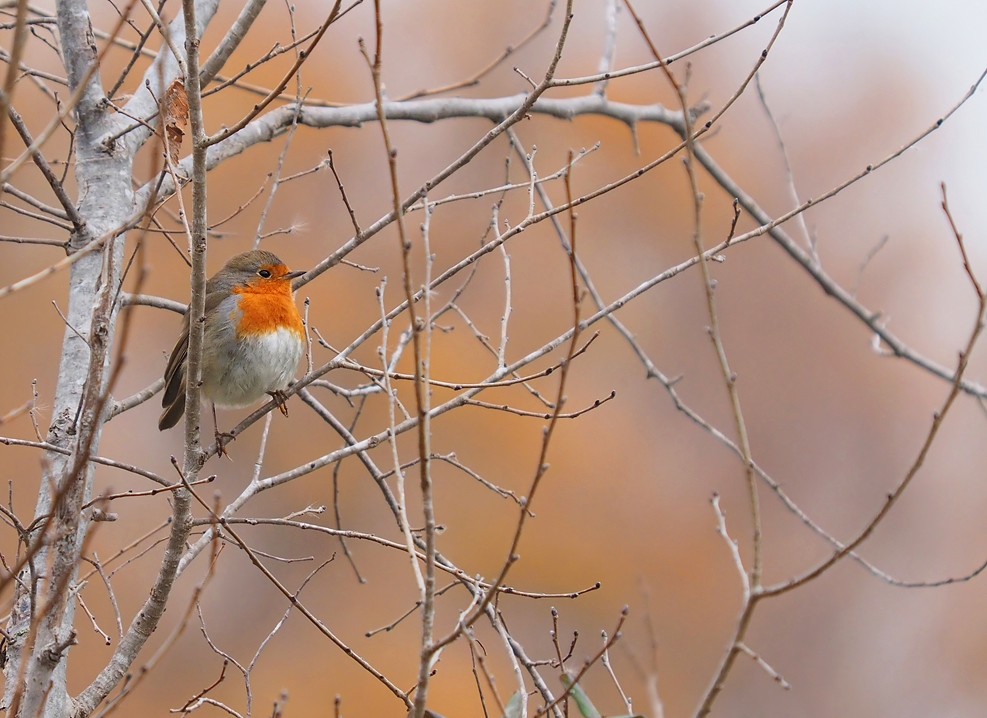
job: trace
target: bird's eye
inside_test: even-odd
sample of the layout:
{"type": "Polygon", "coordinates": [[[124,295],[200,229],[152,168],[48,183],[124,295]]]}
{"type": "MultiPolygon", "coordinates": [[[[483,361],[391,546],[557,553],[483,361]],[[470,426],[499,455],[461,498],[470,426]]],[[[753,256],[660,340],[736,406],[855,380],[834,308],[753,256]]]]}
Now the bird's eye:
{"type": "Polygon", "coordinates": [[[272,276],[270,271],[266,269],[262,269],[258,271],[258,275],[262,277],[263,278],[269,278],[272,276]]]}

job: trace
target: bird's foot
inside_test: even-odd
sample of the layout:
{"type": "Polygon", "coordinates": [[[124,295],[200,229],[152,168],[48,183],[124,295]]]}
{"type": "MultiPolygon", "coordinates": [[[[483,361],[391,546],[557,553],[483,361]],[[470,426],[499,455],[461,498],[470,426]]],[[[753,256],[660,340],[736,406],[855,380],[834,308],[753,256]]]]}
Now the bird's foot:
{"type": "Polygon", "coordinates": [[[228,432],[222,432],[217,429],[215,431],[215,438],[217,449],[217,455],[221,457],[225,456],[230,459],[228,452],[226,450],[226,445],[237,437],[233,434],[228,432]]]}
{"type": "Polygon", "coordinates": [[[283,390],[277,390],[275,391],[267,392],[272,398],[274,400],[280,411],[285,417],[288,417],[288,411],[286,402],[288,398],[286,394],[283,390]]]}

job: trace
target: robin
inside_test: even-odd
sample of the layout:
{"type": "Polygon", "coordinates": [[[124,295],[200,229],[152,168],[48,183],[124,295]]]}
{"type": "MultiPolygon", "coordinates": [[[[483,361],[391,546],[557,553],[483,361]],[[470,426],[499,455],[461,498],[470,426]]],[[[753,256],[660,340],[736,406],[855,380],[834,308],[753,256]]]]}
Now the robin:
{"type": "MultiPolygon", "coordinates": [[[[206,283],[204,338],[201,365],[201,392],[212,403],[214,420],[216,407],[239,408],[253,404],[267,394],[274,399],[282,413],[287,416],[285,391],[293,377],[303,352],[304,334],[303,324],[293,298],[291,280],[304,274],[304,270],[291,271],[275,254],[261,250],[253,250],[234,256],[206,283]]],[[[181,334],[172,352],[164,375],[165,385],[162,400],[163,411],[158,424],[161,431],[175,426],[185,411],[186,385],[186,362],[189,338],[189,314],[186,310],[181,334]]],[[[225,435],[220,433],[216,424],[217,442],[222,453],[225,435]]]]}

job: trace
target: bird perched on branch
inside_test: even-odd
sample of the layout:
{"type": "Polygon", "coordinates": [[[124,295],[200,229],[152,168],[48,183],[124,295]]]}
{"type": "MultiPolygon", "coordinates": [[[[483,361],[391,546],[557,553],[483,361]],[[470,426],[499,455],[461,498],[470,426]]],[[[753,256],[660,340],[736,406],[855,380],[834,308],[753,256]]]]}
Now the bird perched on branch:
{"type": "MultiPolygon", "coordinates": [[[[204,333],[201,366],[201,392],[213,405],[214,422],[216,407],[237,408],[251,405],[267,394],[274,399],[282,413],[287,416],[285,389],[293,378],[304,348],[304,330],[302,320],[294,301],[291,280],[304,274],[304,270],[291,271],[275,254],[261,250],[253,250],[234,256],[206,284],[204,333]]],[[[170,356],[166,371],[159,431],[175,426],[184,413],[186,400],[186,369],[189,341],[189,311],[185,312],[181,334],[170,356]]],[[[231,436],[219,432],[217,423],[216,436],[220,452],[224,453],[224,444],[231,436]]]]}

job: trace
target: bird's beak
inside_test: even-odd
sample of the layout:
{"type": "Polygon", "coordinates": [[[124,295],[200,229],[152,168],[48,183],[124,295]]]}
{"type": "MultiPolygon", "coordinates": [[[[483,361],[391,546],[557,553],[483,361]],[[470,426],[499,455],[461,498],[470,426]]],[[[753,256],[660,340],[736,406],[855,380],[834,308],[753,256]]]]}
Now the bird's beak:
{"type": "Polygon", "coordinates": [[[303,276],[308,270],[295,270],[287,273],[281,278],[285,279],[290,280],[303,276]]]}

